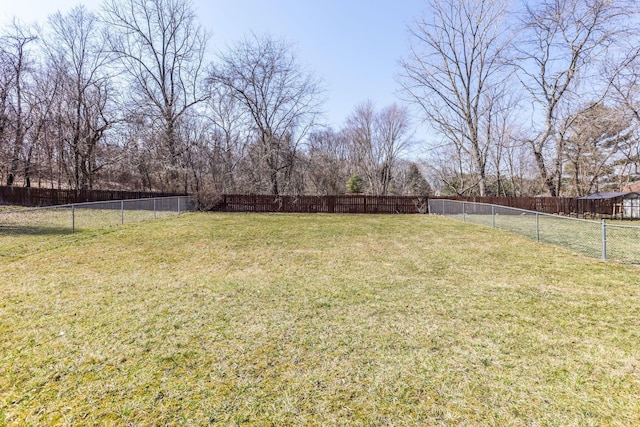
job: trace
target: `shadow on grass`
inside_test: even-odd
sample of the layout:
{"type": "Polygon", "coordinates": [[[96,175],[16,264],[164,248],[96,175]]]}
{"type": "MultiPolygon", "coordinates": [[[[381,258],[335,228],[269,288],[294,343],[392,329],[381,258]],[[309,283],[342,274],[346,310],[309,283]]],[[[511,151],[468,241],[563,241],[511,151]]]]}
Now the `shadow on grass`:
{"type": "Polygon", "coordinates": [[[59,227],[37,226],[12,226],[0,225],[0,236],[8,236],[31,235],[37,236],[38,235],[61,235],[72,234],[72,229],[65,227],[59,227]]]}

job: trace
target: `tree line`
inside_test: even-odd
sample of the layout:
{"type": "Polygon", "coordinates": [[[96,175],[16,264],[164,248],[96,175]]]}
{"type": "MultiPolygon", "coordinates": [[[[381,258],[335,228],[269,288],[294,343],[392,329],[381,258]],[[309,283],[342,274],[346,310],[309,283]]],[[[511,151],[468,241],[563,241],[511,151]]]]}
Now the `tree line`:
{"type": "Polygon", "coordinates": [[[428,15],[417,20],[410,32],[411,45],[402,65],[401,84],[409,98],[440,137],[441,144],[431,147],[432,170],[437,182],[450,192],[461,195],[583,195],[597,191],[621,189],[639,179],[638,112],[638,4],[633,0],[549,0],[510,2],[499,0],[430,0],[428,15]]]}
{"type": "Polygon", "coordinates": [[[210,58],[207,54],[211,36],[199,23],[188,0],[106,0],[97,12],[81,6],[51,15],[42,25],[26,25],[15,19],[0,32],[0,179],[3,184],[75,189],[98,188],[190,192],[209,198],[221,193],[308,194],[368,193],[373,194],[426,194],[432,191],[460,195],[581,195],[600,190],[619,189],[639,179],[638,36],[637,4],[630,0],[547,0],[515,3],[498,0],[452,0],[427,2],[425,14],[408,27],[410,44],[399,65],[398,83],[405,102],[380,107],[366,100],[357,105],[338,130],[322,123],[323,84],[315,74],[301,65],[291,42],[253,33],[210,58]],[[423,154],[408,159],[409,147],[423,154]],[[429,131],[417,134],[419,123],[424,123],[429,131]]]}

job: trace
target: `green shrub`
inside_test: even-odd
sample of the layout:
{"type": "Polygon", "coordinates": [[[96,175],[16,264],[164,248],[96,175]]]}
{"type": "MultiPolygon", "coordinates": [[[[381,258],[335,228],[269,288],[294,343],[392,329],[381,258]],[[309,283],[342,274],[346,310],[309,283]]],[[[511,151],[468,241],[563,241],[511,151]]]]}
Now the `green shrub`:
{"type": "Polygon", "coordinates": [[[348,193],[355,194],[359,194],[363,192],[364,182],[363,178],[359,174],[354,173],[347,181],[346,185],[348,193]]]}

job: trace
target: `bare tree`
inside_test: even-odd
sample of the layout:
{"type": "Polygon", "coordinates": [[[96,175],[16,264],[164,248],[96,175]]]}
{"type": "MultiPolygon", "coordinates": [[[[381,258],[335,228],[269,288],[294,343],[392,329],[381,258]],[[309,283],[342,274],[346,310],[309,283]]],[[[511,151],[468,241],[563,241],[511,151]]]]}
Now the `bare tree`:
{"type": "Polygon", "coordinates": [[[215,191],[222,193],[232,191],[237,191],[238,167],[245,155],[248,145],[255,134],[252,130],[252,121],[234,92],[231,88],[221,85],[209,85],[210,92],[206,106],[206,118],[210,124],[210,132],[207,149],[209,153],[207,157],[211,178],[215,191]]]}
{"type": "Polygon", "coordinates": [[[71,185],[77,190],[84,187],[93,188],[96,174],[102,166],[96,157],[105,133],[112,125],[116,117],[114,91],[111,86],[112,75],[110,66],[112,59],[103,37],[97,16],[91,13],[83,6],[79,6],[64,15],[59,12],[51,16],[48,21],[50,32],[45,39],[48,55],[50,69],[55,70],[61,85],[58,101],[63,107],[60,111],[63,115],[60,119],[64,129],[59,135],[69,148],[72,165],[71,185]]]}
{"type": "Polygon", "coordinates": [[[256,134],[256,144],[250,151],[254,160],[254,166],[262,165],[264,173],[268,176],[269,190],[274,195],[288,190],[301,142],[316,122],[320,100],[321,88],[319,83],[312,74],[304,70],[298,63],[291,45],[281,40],[276,40],[268,36],[262,37],[253,35],[240,42],[220,57],[219,62],[210,72],[208,81],[210,85],[225,87],[242,106],[245,113],[250,119],[256,134]]]}
{"type": "Polygon", "coordinates": [[[368,191],[374,194],[390,194],[395,165],[411,143],[412,131],[408,109],[393,103],[377,112],[371,100],[357,106],[354,111],[347,119],[345,130],[349,143],[351,161],[359,173],[363,175],[367,182],[368,191]]]}
{"type": "Polygon", "coordinates": [[[111,50],[120,58],[124,70],[129,76],[134,109],[145,112],[145,116],[158,139],[158,148],[165,151],[160,155],[168,160],[166,166],[170,173],[166,184],[175,188],[181,152],[178,127],[181,117],[192,107],[205,99],[205,95],[200,91],[200,79],[203,73],[204,58],[208,35],[196,22],[190,1],[182,0],[108,0],[104,7],[103,19],[108,27],[108,38],[111,50]]]}
{"type": "Polygon", "coordinates": [[[366,101],[356,106],[353,112],[346,120],[345,131],[349,144],[349,156],[351,164],[356,167],[358,174],[365,178],[368,191],[375,194],[379,194],[380,190],[378,184],[378,161],[375,143],[375,137],[376,115],[375,107],[372,101],[366,101]]]}
{"type": "Polygon", "coordinates": [[[411,143],[412,132],[408,108],[392,104],[384,108],[378,113],[376,123],[376,142],[380,166],[379,177],[381,194],[389,194],[393,170],[400,157],[409,147],[411,143]]]}
{"type": "Polygon", "coordinates": [[[31,125],[29,118],[30,108],[26,101],[29,82],[29,69],[31,62],[29,44],[37,40],[35,33],[29,28],[14,20],[10,28],[4,35],[0,41],[3,47],[6,69],[10,74],[7,87],[8,91],[4,96],[8,96],[9,112],[11,118],[8,122],[12,131],[12,140],[10,152],[10,163],[8,171],[6,184],[10,186],[14,184],[25,142],[25,137],[31,125]]]}
{"type": "MultiPolygon", "coordinates": [[[[513,152],[516,145],[523,145],[516,138],[520,130],[517,121],[519,110],[520,94],[515,90],[509,89],[507,95],[501,94],[495,97],[488,112],[488,117],[483,130],[487,139],[494,141],[489,148],[488,170],[496,184],[488,190],[489,194],[499,196],[512,196],[519,190],[514,186],[513,165],[513,152]]],[[[527,160],[531,160],[531,156],[527,156],[527,160]]],[[[523,154],[520,150],[519,157],[523,154]]]]}
{"type": "MultiPolygon", "coordinates": [[[[193,110],[184,114],[181,120],[181,125],[179,129],[181,133],[181,139],[188,142],[184,150],[182,161],[186,170],[183,179],[184,192],[192,192],[200,196],[201,201],[204,201],[205,190],[211,190],[207,184],[207,176],[210,154],[210,136],[208,123],[203,118],[197,111],[193,110]]],[[[207,196],[213,194],[207,192],[207,196]]]]}
{"type": "Polygon", "coordinates": [[[30,187],[33,174],[37,176],[37,183],[38,187],[42,186],[42,178],[48,178],[53,189],[54,175],[54,157],[60,157],[55,140],[57,132],[53,125],[56,121],[55,116],[56,106],[60,107],[60,99],[59,95],[60,81],[55,70],[41,65],[33,70],[33,80],[28,95],[28,102],[30,110],[30,119],[31,125],[25,139],[24,172],[25,186],[30,187]]]}
{"type": "Polygon", "coordinates": [[[305,167],[308,180],[307,190],[314,194],[331,195],[343,194],[346,189],[345,185],[349,176],[349,158],[347,137],[345,132],[337,132],[330,128],[317,131],[310,134],[307,142],[306,159],[305,167]]]}
{"type": "Polygon", "coordinates": [[[478,175],[468,172],[474,169],[470,157],[464,155],[460,146],[452,144],[445,144],[440,149],[429,152],[429,170],[431,179],[440,193],[461,196],[479,195],[478,188],[478,175]]]}
{"type": "Polygon", "coordinates": [[[616,186],[615,173],[616,164],[625,150],[623,146],[628,145],[631,141],[633,131],[630,120],[622,108],[614,108],[601,104],[592,104],[578,112],[567,125],[566,134],[566,153],[568,161],[568,169],[571,173],[574,195],[583,196],[595,191],[599,191],[601,185],[611,185],[616,186]]]}
{"type": "Polygon", "coordinates": [[[634,130],[633,138],[628,143],[622,146],[616,164],[616,179],[618,188],[622,189],[640,179],[640,57],[637,53],[640,49],[637,42],[637,38],[628,38],[626,51],[628,60],[622,62],[624,66],[612,72],[610,64],[606,69],[607,75],[613,75],[612,84],[613,89],[608,100],[612,100],[615,104],[624,108],[625,114],[629,116],[634,130]]]}
{"type": "Polygon", "coordinates": [[[614,65],[610,69],[614,75],[629,60],[627,51],[616,56],[622,38],[630,35],[628,16],[637,8],[634,2],[622,0],[544,0],[528,3],[525,8],[522,38],[517,49],[520,61],[519,74],[523,85],[531,97],[534,110],[532,115],[534,132],[527,140],[531,147],[540,176],[544,181],[547,191],[553,196],[560,195],[562,188],[563,164],[565,160],[565,141],[559,132],[573,112],[573,106],[580,103],[583,96],[593,99],[602,99],[608,92],[613,74],[601,75],[604,61],[613,61],[614,65]]]}
{"type": "Polygon", "coordinates": [[[456,147],[456,151],[469,157],[473,172],[478,176],[477,183],[481,195],[485,194],[488,155],[495,137],[491,127],[491,114],[497,97],[503,96],[504,90],[501,85],[506,77],[504,54],[509,42],[504,35],[507,31],[503,22],[505,14],[505,2],[498,0],[429,0],[429,16],[420,20],[410,29],[411,45],[409,57],[402,62],[403,74],[400,81],[410,100],[420,108],[425,118],[444,139],[456,147]]]}
{"type": "Polygon", "coordinates": [[[505,137],[498,146],[495,156],[495,164],[497,187],[496,195],[521,197],[525,196],[538,195],[544,192],[544,187],[540,182],[534,160],[529,145],[525,143],[521,131],[516,128],[513,128],[505,132],[505,137]]]}
{"type": "Polygon", "coordinates": [[[8,141],[9,128],[11,124],[11,115],[10,111],[11,105],[11,93],[13,86],[13,82],[14,76],[12,64],[11,55],[4,47],[0,46],[0,182],[4,182],[9,171],[10,157],[10,145],[8,141]]]}

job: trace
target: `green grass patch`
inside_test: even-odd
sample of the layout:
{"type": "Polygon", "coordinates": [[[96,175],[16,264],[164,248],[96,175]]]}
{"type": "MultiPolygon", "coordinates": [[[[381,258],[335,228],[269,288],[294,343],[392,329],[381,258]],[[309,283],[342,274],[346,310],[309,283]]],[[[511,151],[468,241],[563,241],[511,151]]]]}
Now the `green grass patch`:
{"type": "Polygon", "coordinates": [[[640,306],[639,271],[634,267],[603,263],[498,230],[430,216],[187,214],[178,217],[49,237],[39,244],[33,235],[0,236],[0,388],[0,425],[377,425],[640,425],[640,306]]]}

